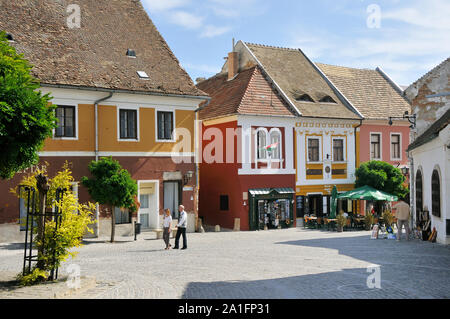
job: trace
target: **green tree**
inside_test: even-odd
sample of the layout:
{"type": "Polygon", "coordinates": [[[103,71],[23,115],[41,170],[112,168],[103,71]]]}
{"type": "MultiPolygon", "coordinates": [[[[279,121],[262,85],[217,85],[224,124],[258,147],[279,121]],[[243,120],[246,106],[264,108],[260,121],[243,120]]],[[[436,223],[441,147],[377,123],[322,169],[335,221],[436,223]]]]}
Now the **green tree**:
{"type": "Polygon", "coordinates": [[[409,190],[405,184],[405,178],[400,169],[399,169],[388,163],[380,161],[370,161],[361,164],[359,168],[356,171],[356,188],[358,188],[367,185],[377,189],[402,198],[406,196],[409,192],[409,190]]]}
{"type": "Polygon", "coordinates": [[[42,147],[46,138],[52,136],[52,129],[56,127],[56,118],[54,114],[54,107],[49,105],[51,98],[48,94],[44,95],[37,90],[40,86],[38,82],[31,74],[32,66],[25,60],[21,54],[17,54],[15,49],[8,44],[5,33],[0,31],[0,150],[0,179],[10,179],[18,172],[38,162],[38,152],[42,147]]]}
{"type": "Polygon", "coordinates": [[[94,178],[82,177],[82,184],[88,189],[89,193],[94,200],[100,204],[109,206],[111,210],[111,220],[112,224],[111,233],[111,243],[114,243],[115,229],[115,224],[116,222],[113,207],[127,208],[132,212],[136,211],[135,197],[137,194],[137,182],[131,178],[131,176],[127,170],[123,169],[118,161],[112,159],[112,157],[103,157],[98,162],[92,161],[89,165],[89,170],[94,178]]]}

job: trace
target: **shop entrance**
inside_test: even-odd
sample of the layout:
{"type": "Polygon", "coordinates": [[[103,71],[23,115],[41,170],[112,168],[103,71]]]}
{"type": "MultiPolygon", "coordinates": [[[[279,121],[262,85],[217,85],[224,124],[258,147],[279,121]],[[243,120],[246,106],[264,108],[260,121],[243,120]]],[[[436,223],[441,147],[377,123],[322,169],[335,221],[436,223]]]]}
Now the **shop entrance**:
{"type": "Polygon", "coordinates": [[[290,188],[281,188],[277,189],[259,189],[249,190],[250,197],[249,220],[250,230],[259,230],[285,228],[292,227],[295,216],[294,215],[293,204],[294,190],[290,188]]]}

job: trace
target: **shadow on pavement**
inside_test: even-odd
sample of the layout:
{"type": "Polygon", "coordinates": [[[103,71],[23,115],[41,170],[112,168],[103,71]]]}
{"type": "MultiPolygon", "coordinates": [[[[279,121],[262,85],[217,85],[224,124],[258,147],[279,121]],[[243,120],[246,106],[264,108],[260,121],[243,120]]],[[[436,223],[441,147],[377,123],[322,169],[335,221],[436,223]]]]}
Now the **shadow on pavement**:
{"type": "Polygon", "coordinates": [[[0,250],[24,250],[24,243],[8,243],[6,244],[0,244],[0,250]]]}

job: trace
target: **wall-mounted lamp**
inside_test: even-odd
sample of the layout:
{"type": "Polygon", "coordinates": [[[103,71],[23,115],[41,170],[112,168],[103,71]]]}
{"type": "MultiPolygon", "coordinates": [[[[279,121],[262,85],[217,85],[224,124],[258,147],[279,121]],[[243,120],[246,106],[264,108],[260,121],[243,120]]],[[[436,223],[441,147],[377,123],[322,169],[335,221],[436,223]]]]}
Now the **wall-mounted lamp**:
{"type": "Polygon", "coordinates": [[[403,117],[389,117],[389,122],[388,122],[391,127],[393,124],[393,119],[407,119],[411,125],[410,128],[412,129],[416,128],[416,121],[417,117],[416,114],[411,115],[410,116],[408,111],[405,111],[403,117]]]}
{"type": "Polygon", "coordinates": [[[409,168],[407,167],[402,167],[401,170],[403,175],[406,175],[404,176],[408,175],[409,171],[409,168]]]}
{"type": "Polygon", "coordinates": [[[193,171],[187,171],[185,175],[183,177],[183,181],[184,185],[188,184],[191,179],[192,179],[193,175],[193,171]]]}

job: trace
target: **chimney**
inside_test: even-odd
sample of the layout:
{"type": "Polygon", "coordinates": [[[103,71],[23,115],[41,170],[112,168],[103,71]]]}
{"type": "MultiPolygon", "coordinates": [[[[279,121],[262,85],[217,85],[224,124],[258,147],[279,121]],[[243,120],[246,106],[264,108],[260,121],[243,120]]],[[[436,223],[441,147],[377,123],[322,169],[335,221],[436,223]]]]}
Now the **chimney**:
{"type": "Polygon", "coordinates": [[[228,80],[230,80],[234,78],[238,73],[239,69],[239,56],[238,52],[235,52],[234,48],[234,44],[235,42],[233,38],[233,51],[228,54],[228,80]]]}

